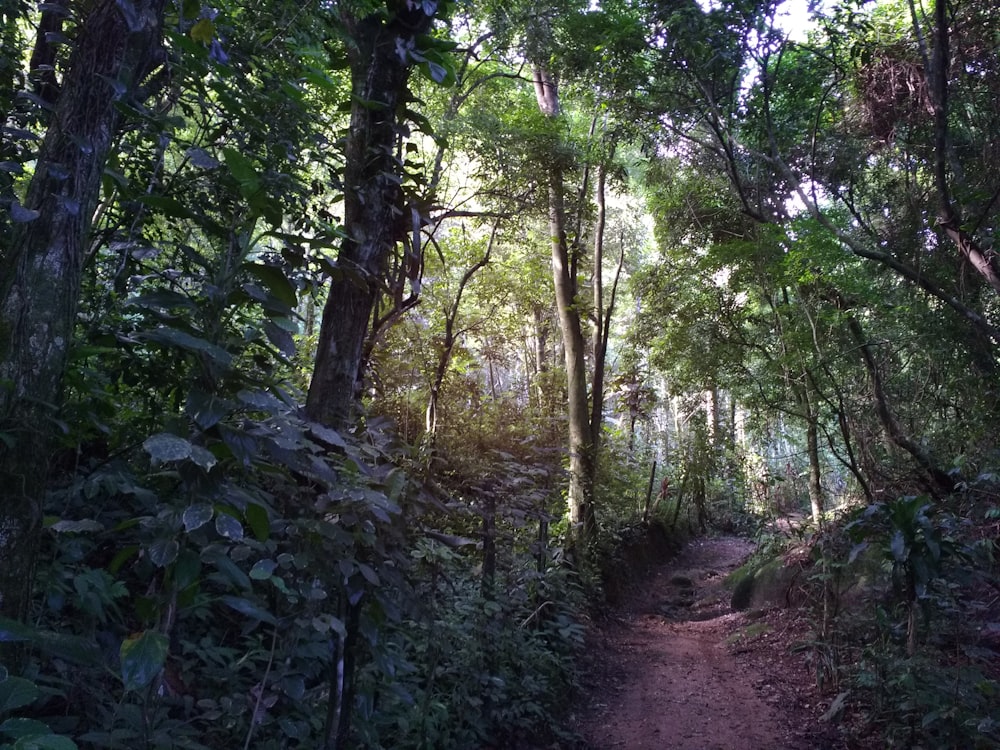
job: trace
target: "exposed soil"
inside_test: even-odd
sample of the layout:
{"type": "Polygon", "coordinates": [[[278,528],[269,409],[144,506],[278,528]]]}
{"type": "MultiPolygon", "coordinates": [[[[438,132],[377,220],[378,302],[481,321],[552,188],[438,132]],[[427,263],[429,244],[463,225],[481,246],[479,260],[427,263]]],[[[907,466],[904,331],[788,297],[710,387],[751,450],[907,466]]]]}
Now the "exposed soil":
{"type": "Polygon", "coordinates": [[[754,548],[749,542],[729,536],[692,541],[675,560],[653,570],[645,581],[616,611],[595,626],[585,677],[586,694],[575,714],[575,727],[592,750],[837,750],[845,746],[832,727],[820,720],[831,698],[819,696],[804,654],[791,652],[790,646],[804,637],[809,625],[794,609],[747,613],[731,611],[724,577],[744,561],[754,548]]]}

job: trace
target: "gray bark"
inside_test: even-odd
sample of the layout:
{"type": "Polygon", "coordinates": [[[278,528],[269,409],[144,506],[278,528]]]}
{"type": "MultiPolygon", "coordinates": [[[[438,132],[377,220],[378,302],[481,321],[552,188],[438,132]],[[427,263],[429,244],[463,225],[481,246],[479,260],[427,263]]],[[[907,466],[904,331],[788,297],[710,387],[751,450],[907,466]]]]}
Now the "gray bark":
{"type": "MultiPolygon", "coordinates": [[[[566,234],[566,219],[562,171],[554,163],[548,167],[549,222],[551,242],[551,260],[556,299],[565,357],[569,427],[569,446],[570,468],[568,500],[571,524],[578,539],[586,543],[596,531],[593,504],[594,489],[593,454],[587,393],[585,358],[585,340],[579,315],[577,311],[576,280],[571,272],[570,255],[566,234]]],[[[548,117],[556,117],[559,113],[558,91],[554,78],[541,66],[536,66],[534,82],[538,105],[542,113],[548,117]]]]}
{"type": "Polygon", "coordinates": [[[0,484],[3,498],[0,507],[0,611],[9,616],[22,617],[27,601],[51,442],[67,358],[79,304],[82,268],[91,221],[98,200],[103,171],[122,119],[122,108],[161,57],[163,0],[146,0],[128,4],[128,13],[121,2],[101,0],[83,20],[50,125],[37,156],[37,166],[22,207],[11,207],[16,219],[9,247],[0,260],[0,384],[0,430],[8,437],[0,446],[0,484]]]}

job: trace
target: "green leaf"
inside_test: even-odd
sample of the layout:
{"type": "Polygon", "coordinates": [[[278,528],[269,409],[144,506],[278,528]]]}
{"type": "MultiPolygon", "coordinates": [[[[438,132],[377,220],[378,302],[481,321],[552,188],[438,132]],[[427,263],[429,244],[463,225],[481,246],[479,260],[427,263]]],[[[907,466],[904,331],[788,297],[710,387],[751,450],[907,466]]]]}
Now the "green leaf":
{"type": "Polygon", "coordinates": [[[264,507],[254,503],[248,503],[245,510],[245,518],[255,538],[259,541],[264,542],[269,538],[270,532],[270,521],[268,513],[264,507]]]}
{"type": "Polygon", "coordinates": [[[219,423],[234,408],[234,404],[229,400],[198,390],[192,390],[188,396],[186,404],[186,411],[201,429],[207,430],[219,423]]]}
{"type": "Polygon", "coordinates": [[[204,552],[202,556],[205,563],[213,566],[218,570],[218,574],[226,585],[234,585],[243,589],[250,589],[252,585],[250,580],[244,572],[222,551],[218,549],[209,549],[204,552]]]}
{"type": "Polygon", "coordinates": [[[81,665],[92,667],[97,667],[103,665],[103,656],[95,641],[79,636],[50,631],[41,631],[36,641],[39,650],[55,658],[81,665]]]}
{"type": "Polygon", "coordinates": [[[147,550],[150,561],[156,566],[162,568],[172,563],[176,560],[179,549],[179,545],[177,541],[173,539],[167,539],[165,540],[157,540],[152,543],[147,550]]]}
{"type": "Polygon", "coordinates": [[[223,513],[219,513],[216,518],[215,526],[218,533],[224,537],[236,541],[242,540],[244,536],[244,531],[242,525],[238,520],[227,514],[223,513]]]}
{"type": "Polygon", "coordinates": [[[203,18],[192,26],[189,33],[191,39],[196,42],[207,45],[211,44],[215,37],[216,33],[215,25],[211,19],[203,18]]]}
{"type": "Polygon", "coordinates": [[[252,619],[272,625],[276,624],[276,619],[272,614],[254,604],[248,600],[243,598],[231,596],[223,596],[222,601],[227,605],[236,611],[252,619]]]}
{"type": "Polygon", "coordinates": [[[269,341],[283,354],[288,357],[292,357],[296,352],[296,347],[294,339],[291,334],[270,321],[265,321],[263,325],[263,329],[269,341]]]}
{"type": "Polygon", "coordinates": [[[182,520],[184,525],[185,531],[189,533],[199,528],[210,521],[214,514],[214,508],[211,504],[203,503],[192,505],[185,509],[182,515],[182,520]]]}
{"type": "Polygon", "coordinates": [[[369,566],[363,563],[359,563],[358,568],[365,579],[371,584],[376,586],[380,585],[380,581],[376,572],[369,566]]]}
{"type": "Polygon", "coordinates": [[[59,533],[99,532],[106,530],[104,525],[92,519],[71,520],[63,519],[50,524],[48,528],[53,531],[59,533]]]}
{"type": "Polygon", "coordinates": [[[270,578],[277,566],[276,562],[270,559],[261,559],[252,568],[249,573],[249,578],[256,580],[265,580],[270,578]]]}
{"type": "Polygon", "coordinates": [[[142,337],[148,340],[168,346],[173,346],[193,352],[207,354],[219,364],[228,368],[232,362],[232,355],[222,348],[203,339],[177,329],[162,326],[154,330],[143,333],[142,337]]]}
{"type": "Polygon", "coordinates": [[[52,734],[50,729],[49,734],[38,734],[28,737],[23,737],[14,743],[13,750],[79,750],[79,746],[68,737],[64,737],[59,734],[52,734]]]}
{"type": "Polygon", "coordinates": [[[248,185],[253,184],[257,184],[259,181],[258,175],[252,163],[248,158],[232,147],[227,147],[223,149],[223,155],[231,174],[239,183],[248,185]]]}
{"type": "Polygon", "coordinates": [[[346,628],[341,620],[331,614],[323,614],[313,617],[312,624],[313,628],[318,632],[325,633],[332,631],[336,633],[341,637],[346,637],[346,628]]]}
{"type": "Polygon", "coordinates": [[[190,457],[192,446],[188,440],[169,433],[159,433],[148,438],[143,442],[143,447],[156,464],[182,460],[190,457]]]}
{"type": "Polygon", "coordinates": [[[139,550],[139,545],[128,545],[118,551],[113,558],[107,569],[111,573],[116,573],[122,566],[126,560],[136,554],[139,550]]]}
{"type": "Polygon", "coordinates": [[[51,729],[44,723],[33,719],[23,718],[9,718],[0,725],[0,732],[16,739],[21,737],[51,734],[51,729]]]}
{"type": "Polygon", "coordinates": [[[0,643],[23,642],[33,640],[36,632],[34,629],[16,620],[0,617],[0,643]]]}
{"type": "Polygon", "coordinates": [[[270,292],[279,300],[290,308],[294,308],[297,304],[297,294],[294,286],[281,269],[276,266],[257,263],[245,264],[245,269],[252,275],[270,292]]]}
{"type": "Polygon", "coordinates": [[[206,471],[210,471],[217,462],[215,455],[210,450],[198,445],[192,445],[190,459],[198,466],[206,471]]]}
{"type": "Polygon", "coordinates": [[[21,738],[14,743],[13,750],[78,750],[78,747],[74,741],[64,736],[48,733],[50,734],[39,735],[21,738]]]}
{"type": "Polygon", "coordinates": [[[52,734],[50,729],[47,734],[38,734],[26,736],[18,739],[13,746],[2,746],[13,750],[78,750],[78,746],[69,738],[61,735],[52,734]]]}
{"type": "Polygon", "coordinates": [[[196,303],[186,295],[169,290],[157,290],[128,299],[128,304],[146,309],[168,311],[178,308],[193,310],[197,309],[196,303]]]}
{"type": "Polygon", "coordinates": [[[138,198],[139,202],[157,210],[168,216],[192,220],[197,220],[198,216],[193,212],[175,199],[164,196],[156,195],[148,195],[138,198]]]}
{"type": "Polygon", "coordinates": [[[147,630],[141,634],[125,640],[120,647],[121,671],[122,679],[126,690],[139,690],[150,684],[163,668],[168,650],[168,638],[161,633],[147,630]]]}
{"type": "Polygon", "coordinates": [[[335,430],[316,423],[309,424],[309,432],[318,440],[331,446],[339,448],[346,448],[347,444],[341,436],[335,430]]]}
{"type": "Polygon", "coordinates": [[[193,551],[189,549],[185,549],[180,552],[173,570],[173,582],[178,589],[184,589],[190,586],[196,582],[201,572],[201,561],[198,555],[193,551]]]}
{"type": "Polygon", "coordinates": [[[9,677],[4,681],[0,683],[0,715],[29,704],[36,700],[39,695],[39,691],[35,684],[29,680],[19,677],[9,677]]]}

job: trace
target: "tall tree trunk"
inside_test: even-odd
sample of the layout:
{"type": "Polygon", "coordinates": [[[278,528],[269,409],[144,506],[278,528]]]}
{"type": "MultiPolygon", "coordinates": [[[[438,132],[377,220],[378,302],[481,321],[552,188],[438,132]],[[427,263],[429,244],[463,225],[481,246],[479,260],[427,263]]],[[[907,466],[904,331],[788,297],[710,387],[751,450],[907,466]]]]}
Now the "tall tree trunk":
{"type": "MultiPolygon", "coordinates": [[[[953,197],[949,177],[949,164],[954,172],[958,161],[954,160],[949,132],[949,70],[951,63],[948,12],[950,5],[946,2],[935,3],[935,20],[933,53],[929,65],[925,66],[927,73],[927,81],[934,112],[934,173],[939,205],[938,223],[940,227],[955,244],[961,254],[996,292],[1000,293],[1000,260],[995,252],[984,248],[963,228],[965,222],[953,197]]],[[[914,17],[915,28],[919,30],[919,21],[914,17]]]]}
{"type": "Polygon", "coordinates": [[[818,418],[815,405],[809,394],[809,380],[807,374],[806,381],[802,389],[801,400],[806,421],[807,451],[809,466],[808,492],[809,496],[813,521],[817,526],[821,525],[824,508],[824,501],[821,480],[821,468],[819,454],[818,431],[818,418]]]}
{"type": "MultiPolygon", "coordinates": [[[[588,404],[585,361],[585,342],[576,302],[577,283],[570,269],[570,254],[566,233],[563,175],[557,164],[553,163],[548,168],[549,221],[551,242],[551,260],[556,299],[565,357],[569,426],[569,454],[570,458],[568,499],[571,522],[578,540],[585,543],[591,539],[596,530],[594,512],[593,455],[588,404]]],[[[545,117],[556,118],[559,114],[558,90],[555,80],[543,66],[535,65],[534,83],[538,105],[545,117]]]]}
{"type": "MultiPolygon", "coordinates": [[[[427,3],[391,3],[394,14],[387,18],[379,11],[358,20],[341,8],[341,20],[350,38],[347,45],[352,84],[351,119],[345,147],[344,190],[344,224],[347,237],[342,244],[323,313],[317,345],[317,352],[305,410],[309,419],[336,429],[351,424],[357,402],[364,344],[387,263],[394,246],[414,226],[400,186],[402,171],[396,148],[400,135],[399,110],[406,94],[411,62],[405,51],[413,46],[417,37],[428,32],[434,19],[423,11],[427,3]]],[[[326,749],[345,748],[350,737],[354,684],[355,639],[349,637],[344,641],[343,708],[336,716],[336,727],[328,726],[326,749]]]]}
{"type": "Polygon", "coordinates": [[[419,4],[405,4],[387,21],[377,12],[359,20],[343,15],[351,43],[347,45],[352,81],[351,120],[345,148],[344,191],[344,224],[347,234],[337,258],[338,273],[333,277],[323,313],[315,363],[305,410],[310,419],[334,428],[350,424],[357,401],[362,351],[386,262],[394,246],[411,227],[409,212],[405,210],[400,181],[402,167],[396,156],[396,143],[400,134],[398,114],[410,72],[410,62],[398,52],[430,29],[432,19],[419,4]]]}
{"type": "Polygon", "coordinates": [[[10,245],[3,254],[0,287],[0,383],[0,430],[8,439],[0,443],[0,485],[4,496],[0,508],[0,611],[9,616],[19,617],[25,612],[46,476],[46,460],[49,453],[69,347],[77,315],[86,242],[99,194],[102,174],[122,119],[122,110],[161,57],[163,0],[140,0],[128,4],[128,13],[117,0],[100,0],[82,22],[52,119],[37,157],[36,168],[23,206],[12,205],[14,224],[10,245]]]}
{"type": "MultiPolygon", "coordinates": [[[[614,314],[617,291],[624,263],[625,244],[623,237],[620,249],[619,258],[611,290],[610,298],[606,310],[604,304],[603,265],[606,218],[606,166],[602,163],[598,169],[595,193],[597,212],[594,234],[593,313],[592,347],[593,351],[593,369],[591,401],[591,436],[595,458],[600,447],[603,422],[604,391],[611,320],[614,314]]],[[[596,473],[596,457],[593,468],[596,473]]]]}
{"type": "MultiPolygon", "coordinates": [[[[595,199],[597,210],[594,231],[593,279],[592,284],[593,299],[591,347],[593,352],[593,371],[591,395],[591,441],[595,457],[599,450],[603,422],[604,384],[607,352],[604,321],[603,261],[606,218],[606,168],[603,163],[598,166],[595,189],[595,199]]],[[[596,460],[591,466],[596,472],[596,460]]]]}

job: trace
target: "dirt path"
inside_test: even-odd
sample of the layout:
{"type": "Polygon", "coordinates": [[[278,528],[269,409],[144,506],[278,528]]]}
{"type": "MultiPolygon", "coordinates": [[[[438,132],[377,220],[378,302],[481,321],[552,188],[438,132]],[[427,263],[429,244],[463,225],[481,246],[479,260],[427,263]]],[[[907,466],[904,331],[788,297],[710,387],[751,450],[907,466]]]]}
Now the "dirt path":
{"type": "Polygon", "coordinates": [[[593,750],[816,750],[837,747],[817,726],[816,716],[822,709],[801,658],[789,654],[782,626],[766,619],[751,622],[745,614],[730,612],[728,592],[722,580],[752,552],[752,545],[741,539],[725,537],[693,541],[678,558],[654,572],[637,594],[600,628],[587,676],[588,698],[577,714],[579,731],[593,750]]]}

